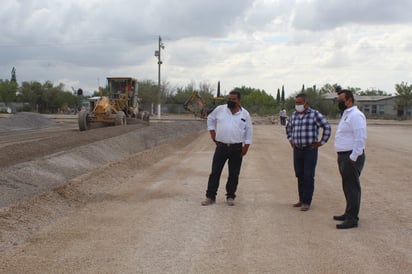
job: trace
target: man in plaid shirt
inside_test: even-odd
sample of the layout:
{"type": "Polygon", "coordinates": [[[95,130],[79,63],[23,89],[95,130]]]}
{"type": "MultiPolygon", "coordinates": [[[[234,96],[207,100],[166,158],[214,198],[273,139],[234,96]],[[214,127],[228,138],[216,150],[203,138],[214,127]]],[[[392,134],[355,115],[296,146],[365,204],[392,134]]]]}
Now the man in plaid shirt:
{"type": "Polygon", "coordinates": [[[298,181],[298,187],[299,201],[292,206],[296,207],[300,207],[301,211],[307,211],[310,207],[314,190],[314,183],[315,171],[318,155],[318,148],[327,142],[331,134],[331,128],[328,122],[320,112],[309,107],[309,103],[305,94],[298,94],[295,98],[295,106],[296,110],[287,121],[286,128],[287,137],[293,149],[294,170],[298,181]],[[319,141],[318,137],[320,128],[324,129],[323,130],[322,138],[319,141]]]}

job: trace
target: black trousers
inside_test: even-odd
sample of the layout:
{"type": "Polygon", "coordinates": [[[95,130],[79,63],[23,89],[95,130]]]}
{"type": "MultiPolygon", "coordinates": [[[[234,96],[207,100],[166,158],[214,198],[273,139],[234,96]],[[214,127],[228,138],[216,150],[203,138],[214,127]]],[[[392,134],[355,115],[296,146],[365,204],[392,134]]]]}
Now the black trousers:
{"type": "Polygon", "coordinates": [[[241,152],[242,148],[242,143],[237,144],[233,144],[229,146],[225,144],[221,143],[217,143],[213,158],[212,169],[209,177],[207,190],[205,196],[214,200],[216,196],[220,181],[221,174],[226,161],[228,161],[228,177],[226,185],[226,194],[227,198],[234,198],[236,197],[235,193],[237,189],[242,160],[241,152]]]}
{"type": "Polygon", "coordinates": [[[339,152],[337,160],[340,174],[342,178],[342,186],[346,201],[346,206],[344,215],[346,215],[346,219],[351,220],[357,222],[359,219],[358,214],[359,216],[361,197],[361,187],[359,178],[365,162],[365,153],[364,153],[358,157],[356,162],[352,163],[349,158],[351,151],[346,152],[339,152]]]}

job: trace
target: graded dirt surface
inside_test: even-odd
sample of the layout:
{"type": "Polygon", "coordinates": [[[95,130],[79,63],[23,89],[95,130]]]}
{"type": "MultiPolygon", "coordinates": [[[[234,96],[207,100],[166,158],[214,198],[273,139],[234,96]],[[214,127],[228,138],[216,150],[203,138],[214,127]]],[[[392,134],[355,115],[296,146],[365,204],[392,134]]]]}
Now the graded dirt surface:
{"type": "MultiPolygon", "coordinates": [[[[2,166],[3,171],[13,171],[22,183],[17,185],[10,176],[5,187],[3,176],[0,181],[3,196],[17,186],[26,185],[28,181],[17,176],[21,172],[30,168],[45,171],[52,183],[37,193],[23,187],[30,194],[11,200],[0,209],[0,273],[410,273],[412,268],[411,158],[412,148],[410,141],[412,126],[369,124],[365,167],[361,177],[362,197],[359,228],[341,231],[336,229],[332,216],[343,213],[344,199],[333,146],[333,137],[319,152],[314,199],[311,209],[305,213],[291,206],[296,200],[296,180],[293,174],[291,149],[285,138],[284,127],[257,122],[254,127],[254,142],[244,159],[235,206],[226,206],[224,188],[227,172],[223,173],[216,204],[204,207],[199,204],[204,197],[214,147],[202,121],[170,121],[137,128],[97,129],[100,133],[89,131],[83,135],[96,135],[100,137],[85,137],[80,145],[68,145],[49,154],[45,152],[39,156],[21,157],[14,164],[2,166]],[[119,143],[132,141],[142,148],[127,152],[119,143]],[[81,171],[69,167],[79,167],[82,161],[87,161],[89,168],[81,171]],[[111,130],[122,131],[107,138],[102,137],[111,130]],[[65,166],[69,172],[59,168],[50,169],[50,162],[57,167],[65,166]],[[97,162],[88,156],[92,152],[96,159],[108,158],[97,162]]],[[[62,132],[72,132],[77,137],[80,133],[66,128],[62,132]]],[[[36,134],[42,132],[49,129],[34,130],[36,134]]],[[[39,188],[42,183],[38,182],[32,188],[39,188]]],[[[6,141],[1,149],[10,145],[6,141]]]]}

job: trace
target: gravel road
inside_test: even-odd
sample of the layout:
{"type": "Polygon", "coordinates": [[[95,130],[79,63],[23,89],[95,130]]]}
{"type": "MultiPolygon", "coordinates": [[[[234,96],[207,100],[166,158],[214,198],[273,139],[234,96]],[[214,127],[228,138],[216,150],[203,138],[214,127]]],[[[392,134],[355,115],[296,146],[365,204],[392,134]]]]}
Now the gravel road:
{"type": "MultiPolygon", "coordinates": [[[[316,179],[316,186],[313,204],[309,211],[302,212],[291,206],[296,200],[296,181],[293,175],[291,150],[284,136],[284,129],[278,125],[256,124],[253,144],[243,163],[236,205],[232,207],[226,206],[224,198],[225,170],[216,204],[208,207],[199,206],[204,195],[213,152],[213,145],[207,132],[198,128],[191,122],[159,124],[152,135],[139,128],[106,139],[86,141],[76,148],[102,150],[103,144],[124,151],[116,141],[138,138],[139,134],[154,139],[163,132],[176,132],[169,129],[175,125],[182,134],[131,153],[118,153],[122,157],[110,160],[65,180],[49,190],[2,207],[0,211],[0,273],[7,273],[410,273],[412,268],[411,162],[412,147],[410,143],[411,126],[369,125],[365,165],[361,180],[363,188],[359,228],[344,231],[336,230],[332,216],[343,212],[344,200],[332,141],[320,148],[316,179]]],[[[57,154],[68,162],[85,160],[74,147],[66,147],[57,154]]],[[[20,165],[39,163],[46,164],[50,154],[19,161],[3,168],[8,170],[20,165]]]]}

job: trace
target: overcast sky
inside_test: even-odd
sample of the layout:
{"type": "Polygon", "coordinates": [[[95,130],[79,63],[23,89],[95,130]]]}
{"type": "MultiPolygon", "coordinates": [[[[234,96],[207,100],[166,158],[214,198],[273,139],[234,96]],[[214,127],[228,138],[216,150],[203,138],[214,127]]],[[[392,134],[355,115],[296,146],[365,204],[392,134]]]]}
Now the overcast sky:
{"type": "Polygon", "coordinates": [[[0,10],[0,79],[10,79],[12,67],[16,68],[18,82],[51,80],[54,84],[64,83],[67,90],[82,88],[86,91],[91,92],[106,84],[106,77],[129,76],[144,80],[158,81],[158,64],[154,53],[158,46],[158,36],[162,37],[165,48],[162,52],[161,80],[168,82],[171,87],[185,86],[191,82],[208,83],[216,90],[217,80],[221,80],[221,90],[226,93],[235,87],[246,86],[265,90],[273,95],[284,85],[287,96],[301,89],[303,83],[306,87],[337,83],[344,87],[358,87],[363,90],[374,88],[394,94],[394,84],[412,81],[412,0],[406,0],[181,0],[82,0],[2,0],[0,10]]]}

